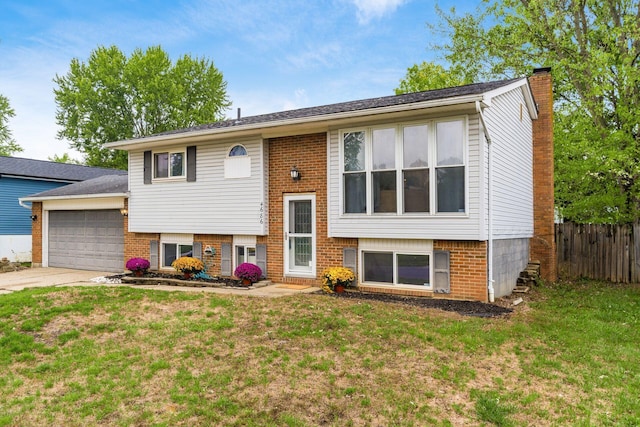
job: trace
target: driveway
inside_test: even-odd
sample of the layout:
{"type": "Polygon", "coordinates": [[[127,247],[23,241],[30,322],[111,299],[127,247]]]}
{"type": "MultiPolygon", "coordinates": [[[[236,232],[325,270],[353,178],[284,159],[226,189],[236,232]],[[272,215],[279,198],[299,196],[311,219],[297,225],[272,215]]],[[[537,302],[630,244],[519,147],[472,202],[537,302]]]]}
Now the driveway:
{"type": "Polygon", "coordinates": [[[54,286],[129,286],[146,289],[173,291],[207,292],[212,293],[245,295],[261,297],[275,297],[291,295],[298,293],[306,293],[317,292],[319,288],[312,287],[292,289],[292,286],[275,284],[258,288],[202,288],[156,285],[134,285],[103,283],[91,280],[114,275],[114,273],[106,272],[78,270],[62,268],[45,267],[47,268],[33,268],[12,272],[0,273],[0,295],[22,290],[26,288],[54,286]]]}

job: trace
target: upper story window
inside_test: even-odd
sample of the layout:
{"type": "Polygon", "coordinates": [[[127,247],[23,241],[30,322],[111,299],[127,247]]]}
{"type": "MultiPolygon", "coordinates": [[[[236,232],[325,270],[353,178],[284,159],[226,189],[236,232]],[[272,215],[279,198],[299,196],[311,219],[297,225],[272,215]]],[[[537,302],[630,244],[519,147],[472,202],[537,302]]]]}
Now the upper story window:
{"type": "Polygon", "coordinates": [[[185,155],[183,151],[181,152],[166,152],[154,153],[154,178],[159,178],[182,177],[185,175],[185,155]]]}
{"type": "Polygon", "coordinates": [[[234,145],[229,151],[228,157],[243,156],[247,156],[247,152],[244,146],[240,145],[234,145]]]}
{"type": "Polygon", "coordinates": [[[341,158],[342,164],[343,212],[366,214],[464,213],[466,196],[465,190],[466,144],[465,120],[460,119],[447,121],[434,121],[377,128],[366,128],[341,133],[341,158]]]}

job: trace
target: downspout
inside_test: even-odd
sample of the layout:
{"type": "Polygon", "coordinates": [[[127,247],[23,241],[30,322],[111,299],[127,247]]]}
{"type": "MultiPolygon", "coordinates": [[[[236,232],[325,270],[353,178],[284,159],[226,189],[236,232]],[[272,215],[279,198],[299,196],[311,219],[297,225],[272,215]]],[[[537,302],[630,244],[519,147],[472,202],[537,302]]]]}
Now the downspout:
{"type": "Polygon", "coordinates": [[[32,210],[32,206],[29,206],[24,203],[26,202],[24,202],[20,199],[18,199],[19,203],[20,206],[26,209],[31,210],[32,210]]]}
{"type": "Polygon", "coordinates": [[[495,300],[495,295],[493,275],[493,223],[492,204],[493,193],[492,189],[493,183],[492,171],[491,140],[484,118],[479,100],[475,102],[477,112],[482,126],[485,138],[487,142],[488,182],[488,235],[488,281],[487,285],[489,300],[492,304],[495,300]]]}

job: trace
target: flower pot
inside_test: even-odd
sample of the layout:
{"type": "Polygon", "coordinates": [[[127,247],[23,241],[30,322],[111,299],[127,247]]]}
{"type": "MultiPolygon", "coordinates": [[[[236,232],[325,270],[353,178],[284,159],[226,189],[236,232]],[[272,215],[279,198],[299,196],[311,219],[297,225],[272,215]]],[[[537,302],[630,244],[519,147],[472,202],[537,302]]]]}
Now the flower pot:
{"type": "Polygon", "coordinates": [[[134,272],[134,276],[137,277],[142,277],[144,273],[144,271],[142,270],[135,270],[134,272]]]}
{"type": "Polygon", "coordinates": [[[253,283],[248,279],[242,279],[242,285],[245,286],[249,286],[253,283]]]}
{"type": "Polygon", "coordinates": [[[338,284],[337,283],[334,287],[334,292],[337,293],[343,293],[345,292],[345,288],[344,285],[338,284]]]}
{"type": "Polygon", "coordinates": [[[192,273],[190,272],[184,272],[183,275],[184,279],[190,279],[192,275],[192,273]]]}

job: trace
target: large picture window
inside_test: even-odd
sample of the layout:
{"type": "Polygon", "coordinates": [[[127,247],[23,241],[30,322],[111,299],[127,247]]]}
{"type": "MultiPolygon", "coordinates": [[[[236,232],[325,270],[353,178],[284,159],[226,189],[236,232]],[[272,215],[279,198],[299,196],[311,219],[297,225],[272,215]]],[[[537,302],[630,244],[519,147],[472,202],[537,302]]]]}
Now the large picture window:
{"type": "Polygon", "coordinates": [[[413,215],[417,214],[466,213],[466,128],[464,119],[402,124],[390,127],[358,129],[341,133],[341,147],[343,203],[343,213],[375,215],[380,214],[413,215]]]}

